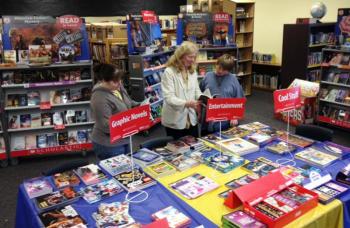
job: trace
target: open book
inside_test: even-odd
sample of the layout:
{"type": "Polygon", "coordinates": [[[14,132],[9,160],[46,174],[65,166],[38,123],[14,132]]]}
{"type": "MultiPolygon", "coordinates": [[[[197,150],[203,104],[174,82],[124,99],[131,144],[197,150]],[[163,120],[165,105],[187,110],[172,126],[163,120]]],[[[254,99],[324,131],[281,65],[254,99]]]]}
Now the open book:
{"type": "Polygon", "coordinates": [[[202,102],[202,104],[205,104],[206,106],[208,99],[210,99],[214,98],[220,95],[218,94],[211,95],[211,93],[209,89],[207,88],[198,99],[198,100],[202,102]]]}

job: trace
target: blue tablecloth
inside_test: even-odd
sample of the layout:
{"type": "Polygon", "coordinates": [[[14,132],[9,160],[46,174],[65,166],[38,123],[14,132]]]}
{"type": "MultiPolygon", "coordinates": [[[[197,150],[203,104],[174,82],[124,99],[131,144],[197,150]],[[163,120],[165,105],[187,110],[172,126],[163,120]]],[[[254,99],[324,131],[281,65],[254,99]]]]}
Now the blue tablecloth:
{"type": "MultiPolygon", "coordinates": [[[[155,212],[171,205],[173,206],[191,218],[192,222],[190,227],[195,227],[200,225],[204,225],[204,227],[218,227],[207,219],[165,188],[160,183],[144,190],[150,195],[146,201],[137,204],[133,203],[130,204],[129,211],[130,215],[138,222],[142,224],[152,223],[151,214],[155,212]]],[[[37,211],[35,205],[29,198],[22,184],[19,188],[17,203],[16,218],[16,228],[33,227],[41,227],[41,223],[39,218],[37,215],[37,211]]],[[[82,199],[72,204],[81,216],[86,220],[89,225],[88,227],[95,227],[95,222],[91,215],[97,210],[98,205],[102,202],[124,201],[126,193],[125,192],[93,204],[89,204],[82,199]]]]}
{"type": "MultiPolygon", "coordinates": [[[[249,154],[244,156],[244,158],[245,158],[252,161],[259,157],[264,157],[274,162],[275,162],[279,159],[284,158],[290,158],[292,157],[288,154],[284,155],[280,155],[269,152],[263,148],[258,152],[249,154]]],[[[342,201],[344,210],[344,227],[349,228],[350,228],[350,191],[347,192],[347,193],[339,197],[338,199],[342,201]]],[[[350,163],[350,158],[344,160],[340,160],[332,164],[325,168],[325,170],[329,172],[332,176],[334,181],[337,174],[340,170],[346,166],[346,164],[350,163]]],[[[308,164],[300,160],[296,159],[293,160],[296,162],[296,167],[299,167],[306,164],[308,164]]],[[[300,151],[301,149],[297,150],[300,151]]]]}

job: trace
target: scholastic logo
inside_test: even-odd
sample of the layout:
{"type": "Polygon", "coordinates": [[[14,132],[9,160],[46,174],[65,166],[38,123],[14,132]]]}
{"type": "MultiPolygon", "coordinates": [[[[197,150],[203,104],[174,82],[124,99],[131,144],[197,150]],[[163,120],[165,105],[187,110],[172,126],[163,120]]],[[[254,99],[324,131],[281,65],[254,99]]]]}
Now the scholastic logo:
{"type": "Polygon", "coordinates": [[[215,22],[228,23],[229,23],[230,19],[230,15],[226,13],[217,13],[219,14],[214,14],[213,18],[215,22]]]}

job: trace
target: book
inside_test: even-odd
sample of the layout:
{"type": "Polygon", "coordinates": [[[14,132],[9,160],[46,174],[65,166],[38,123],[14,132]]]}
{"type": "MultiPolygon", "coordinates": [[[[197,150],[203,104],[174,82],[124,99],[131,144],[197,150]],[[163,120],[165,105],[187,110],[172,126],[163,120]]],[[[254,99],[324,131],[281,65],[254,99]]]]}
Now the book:
{"type": "Polygon", "coordinates": [[[46,134],[40,134],[36,136],[37,138],[37,148],[46,148],[47,146],[47,138],[46,134]]]}
{"type": "Polygon", "coordinates": [[[30,128],[31,126],[31,115],[29,114],[23,114],[21,115],[20,116],[20,128],[30,128]]]}
{"type": "Polygon", "coordinates": [[[20,128],[20,120],[19,115],[10,115],[9,118],[9,125],[8,123],[9,129],[15,129],[20,128]]]}
{"type": "Polygon", "coordinates": [[[98,210],[91,215],[95,219],[96,223],[96,227],[100,228],[115,227],[131,227],[131,225],[135,223],[135,221],[129,214],[129,204],[126,202],[114,202],[110,203],[102,203],[98,206],[98,210]]]}
{"type": "Polygon", "coordinates": [[[72,124],[77,122],[76,119],[75,110],[69,110],[65,111],[65,123],[68,124],[72,124]]]}
{"type": "Polygon", "coordinates": [[[196,166],[200,164],[198,161],[192,158],[182,155],[181,155],[170,161],[169,162],[170,164],[178,170],[181,171],[183,171],[196,166]]]}
{"type": "Polygon", "coordinates": [[[82,123],[87,122],[89,121],[88,110],[79,110],[75,111],[75,118],[77,123],[82,123]]]}
{"type": "Polygon", "coordinates": [[[194,199],[199,197],[219,187],[221,185],[219,185],[209,178],[197,173],[196,173],[170,184],[170,187],[184,197],[188,199],[194,199]]]}
{"type": "Polygon", "coordinates": [[[222,218],[223,226],[224,228],[235,227],[243,228],[247,227],[256,228],[266,228],[267,226],[249,215],[244,212],[240,210],[238,210],[233,212],[232,212],[223,216],[222,218]]]}
{"type": "Polygon", "coordinates": [[[30,134],[31,135],[26,135],[25,138],[25,148],[28,150],[37,148],[37,142],[36,135],[30,134]]]}
{"type": "Polygon", "coordinates": [[[188,227],[190,225],[191,221],[191,219],[174,207],[172,205],[161,210],[156,212],[151,215],[154,220],[157,220],[166,219],[168,222],[169,227],[174,228],[188,227]]]}
{"type": "Polygon", "coordinates": [[[75,102],[80,101],[82,97],[81,88],[71,88],[70,91],[70,100],[71,102],[75,102]]]}
{"type": "Polygon", "coordinates": [[[18,50],[18,63],[21,64],[28,64],[29,60],[29,51],[27,50],[18,50]]]}
{"type": "Polygon", "coordinates": [[[330,154],[328,154],[317,149],[318,148],[311,147],[309,147],[295,154],[295,157],[300,160],[304,161],[312,165],[314,165],[322,168],[326,167],[334,162],[339,159],[339,158],[330,154]]]}
{"type": "Polygon", "coordinates": [[[77,139],[77,131],[75,130],[70,130],[72,131],[68,131],[68,144],[77,144],[78,140],[77,139]]]}
{"type": "Polygon", "coordinates": [[[85,221],[71,205],[47,211],[39,214],[39,217],[42,223],[43,227],[51,228],[58,227],[78,227],[80,228],[87,227],[85,221]]]}
{"type": "Polygon", "coordinates": [[[68,170],[60,173],[57,173],[52,176],[53,180],[54,183],[57,188],[62,188],[70,186],[76,186],[80,184],[80,181],[78,177],[72,170],[68,170]]]}
{"type": "Polygon", "coordinates": [[[145,170],[146,172],[152,176],[152,177],[157,178],[170,175],[176,172],[176,169],[172,166],[166,162],[164,161],[162,161],[157,163],[149,165],[145,170]]]}
{"type": "Polygon", "coordinates": [[[251,161],[243,165],[242,168],[247,171],[250,172],[254,173],[260,176],[264,176],[268,174],[269,172],[278,168],[279,168],[279,165],[263,157],[259,157],[253,161],[251,161]]]}
{"type": "Polygon", "coordinates": [[[131,171],[125,171],[116,175],[114,177],[122,186],[125,190],[129,192],[133,192],[139,190],[152,186],[156,184],[156,181],[154,180],[139,168],[134,168],[133,172],[131,171]]]}
{"type": "Polygon", "coordinates": [[[245,159],[235,155],[222,154],[220,153],[213,156],[205,158],[204,161],[206,164],[220,171],[221,172],[226,173],[244,164],[245,159]]]}
{"type": "Polygon", "coordinates": [[[2,77],[1,84],[4,85],[10,85],[14,83],[14,72],[12,71],[5,71],[2,73],[2,77]]]}
{"type": "Polygon", "coordinates": [[[238,178],[232,180],[226,183],[225,182],[225,186],[231,189],[235,189],[248,184],[258,179],[259,179],[259,175],[255,174],[249,174],[242,176],[238,178]]]}
{"type": "Polygon", "coordinates": [[[282,166],[279,170],[282,174],[284,176],[292,180],[293,180],[293,182],[297,184],[302,185],[304,182],[308,177],[305,177],[302,173],[303,171],[295,167],[288,165],[284,166],[282,166]]]}
{"type": "Polygon", "coordinates": [[[33,106],[40,105],[40,95],[39,91],[31,91],[27,93],[28,101],[28,106],[33,106]]]}
{"type": "Polygon", "coordinates": [[[289,144],[283,141],[278,141],[280,142],[275,142],[266,146],[266,150],[274,153],[279,154],[291,153],[296,150],[296,146],[289,144]]]}
{"type": "Polygon", "coordinates": [[[78,130],[77,133],[77,143],[81,144],[82,143],[87,143],[89,141],[88,132],[87,130],[78,130]]]}
{"type": "Polygon", "coordinates": [[[24,181],[23,185],[30,199],[35,198],[40,196],[45,195],[52,192],[53,190],[53,189],[49,181],[44,177],[36,177],[38,178],[34,178],[24,181]]]}
{"type": "Polygon", "coordinates": [[[46,211],[55,208],[67,205],[72,203],[78,200],[80,196],[78,192],[71,187],[66,187],[66,188],[41,196],[35,198],[34,201],[40,213],[41,212],[46,211]]]}
{"type": "Polygon", "coordinates": [[[46,133],[47,147],[54,147],[59,145],[58,142],[58,138],[57,133],[48,133],[47,135],[46,133]]]}
{"type": "Polygon", "coordinates": [[[63,114],[60,112],[54,112],[52,116],[53,124],[53,125],[57,126],[61,126],[64,125],[63,118],[63,114]]]}
{"type": "Polygon", "coordinates": [[[109,197],[117,194],[123,191],[124,190],[115,179],[111,179],[100,182],[94,185],[86,186],[85,188],[81,188],[82,196],[87,203],[91,204],[97,202],[109,197]]]}
{"type": "Polygon", "coordinates": [[[336,144],[332,142],[327,141],[325,142],[318,142],[313,146],[327,153],[335,156],[342,159],[345,158],[347,158],[350,154],[350,148],[336,144]]]}
{"type": "Polygon", "coordinates": [[[192,158],[202,163],[204,163],[204,161],[205,159],[216,155],[221,153],[217,150],[211,147],[207,146],[208,147],[203,147],[202,149],[198,150],[193,150],[185,153],[185,156],[192,158]]]}
{"type": "Polygon", "coordinates": [[[12,136],[11,139],[11,151],[25,150],[25,136],[15,135],[17,136],[12,136]]]}
{"type": "Polygon", "coordinates": [[[203,143],[199,141],[198,140],[198,139],[192,136],[188,135],[187,136],[181,137],[179,140],[183,141],[185,144],[189,145],[191,149],[195,150],[198,149],[198,148],[203,146],[203,143]]]}
{"type": "Polygon", "coordinates": [[[299,147],[304,148],[313,144],[315,142],[312,140],[301,136],[290,134],[289,133],[288,137],[287,139],[287,133],[286,132],[283,134],[279,135],[278,139],[283,140],[281,141],[285,141],[286,143],[288,138],[288,141],[288,143],[299,147]]]}
{"type": "Polygon", "coordinates": [[[259,122],[251,122],[253,123],[244,124],[237,126],[240,128],[250,131],[254,131],[259,130],[265,128],[269,128],[269,126],[259,122]]]}
{"type": "Polygon", "coordinates": [[[180,140],[175,140],[177,141],[174,141],[167,143],[166,148],[171,151],[173,152],[180,153],[184,153],[190,150],[190,146],[185,143],[184,142],[180,140]]]}
{"type": "Polygon", "coordinates": [[[41,113],[41,125],[44,126],[49,126],[53,125],[52,122],[52,113],[41,113]]]}
{"type": "Polygon", "coordinates": [[[259,146],[258,146],[243,139],[239,138],[232,138],[230,139],[222,140],[217,143],[218,145],[219,146],[220,146],[225,150],[231,153],[233,153],[239,155],[243,155],[255,152],[259,150],[259,146]]]}
{"type": "Polygon", "coordinates": [[[131,162],[130,157],[127,156],[123,154],[122,154],[103,160],[102,159],[99,163],[99,165],[111,175],[114,176],[122,172],[131,170],[131,162]]]}
{"type": "Polygon", "coordinates": [[[248,135],[247,138],[250,141],[258,145],[265,145],[270,142],[274,140],[279,134],[282,134],[282,132],[280,132],[272,128],[262,128],[264,129],[257,130],[254,132],[248,135]]]}
{"type": "Polygon", "coordinates": [[[51,52],[52,46],[50,45],[30,45],[28,46],[29,52],[29,63],[34,65],[51,64],[52,61],[51,56],[52,53],[51,52]]]}
{"type": "Polygon", "coordinates": [[[219,141],[223,139],[218,136],[219,135],[214,134],[208,134],[208,135],[200,137],[199,140],[200,140],[214,145],[219,141]]]}
{"type": "Polygon", "coordinates": [[[4,55],[4,62],[7,63],[16,64],[17,60],[16,54],[16,50],[5,50],[3,51],[4,55]]]}
{"type": "Polygon", "coordinates": [[[34,128],[38,128],[42,126],[41,118],[41,114],[39,113],[34,113],[30,114],[31,116],[31,127],[34,128]]]}
{"type": "Polygon", "coordinates": [[[101,182],[101,181],[106,179],[107,177],[97,165],[93,164],[91,164],[75,169],[74,171],[84,183],[84,184],[89,185],[95,184],[101,182]]]}
{"type": "Polygon", "coordinates": [[[162,159],[160,155],[146,148],[141,148],[133,154],[133,156],[135,163],[142,167],[144,167],[157,162],[161,161],[162,159]]]}
{"type": "Polygon", "coordinates": [[[234,127],[230,128],[226,130],[222,131],[221,135],[226,138],[235,138],[237,137],[242,138],[246,136],[251,133],[251,131],[241,128],[237,127],[234,127]]]}

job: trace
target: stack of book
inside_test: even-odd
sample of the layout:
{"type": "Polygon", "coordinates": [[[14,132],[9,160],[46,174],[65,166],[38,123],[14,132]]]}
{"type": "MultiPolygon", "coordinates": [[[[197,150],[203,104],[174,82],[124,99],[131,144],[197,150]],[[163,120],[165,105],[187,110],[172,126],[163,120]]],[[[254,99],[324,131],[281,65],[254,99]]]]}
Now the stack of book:
{"type": "Polygon", "coordinates": [[[278,139],[283,140],[281,141],[288,142],[290,144],[303,148],[307,147],[313,144],[315,142],[312,140],[301,136],[290,134],[289,133],[287,137],[287,133],[283,133],[283,134],[278,136],[278,139]]]}
{"type": "Polygon", "coordinates": [[[181,212],[172,206],[167,207],[151,215],[154,220],[157,220],[166,219],[168,223],[169,227],[174,228],[180,228],[187,227],[190,225],[191,221],[191,219],[181,212]]]}
{"type": "Polygon", "coordinates": [[[74,170],[75,172],[80,178],[84,183],[86,185],[90,185],[98,183],[102,181],[103,180],[107,179],[107,177],[97,165],[94,164],[90,164],[82,167],[80,167],[74,170]]]}
{"type": "Polygon", "coordinates": [[[240,210],[224,215],[222,218],[222,227],[224,228],[241,227],[239,228],[247,227],[262,228],[266,228],[267,226],[249,215],[244,212],[240,210]]]}
{"type": "Polygon", "coordinates": [[[250,141],[260,146],[263,145],[264,145],[272,141],[277,137],[278,133],[275,129],[271,128],[265,128],[256,131],[248,135],[247,138],[250,141]]]}
{"type": "Polygon", "coordinates": [[[129,204],[126,202],[113,202],[111,203],[101,203],[98,208],[97,212],[94,212],[92,215],[96,222],[96,227],[100,228],[109,227],[128,227],[133,224],[135,223],[135,221],[129,214],[129,204]]]}
{"type": "Polygon", "coordinates": [[[142,167],[145,167],[150,165],[161,161],[162,159],[162,157],[158,154],[146,148],[142,148],[133,154],[133,156],[135,163],[142,167]]]}
{"type": "Polygon", "coordinates": [[[339,159],[339,158],[330,154],[328,154],[314,147],[309,147],[295,154],[295,157],[300,160],[307,162],[309,164],[314,165],[319,167],[324,168],[328,166],[334,162],[339,159]]]}
{"type": "Polygon", "coordinates": [[[230,138],[232,139],[228,139],[220,141],[217,143],[219,147],[226,151],[240,156],[243,155],[255,152],[259,150],[259,146],[258,146],[243,139],[239,138],[230,138]]]}
{"type": "Polygon", "coordinates": [[[94,203],[102,200],[109,197],[117,194],[123,191],[123,189],[115,179],[109,179],[111,180],[106,180],[101,182],[94,185],[91,185],[84,188],[81,188],[81,190],[84,200],[89,203],[94,203]]]}
{"type": "Polygon", "coordinates": [[[220,153],[212,156],[208,157],[205,158],[204,161],[207,165],[214,168],[215,169],[220,171],[221,172],[226,173],[244,164],[245,159],[235,155],[222,154],[220,153]]]}
{"type": "Polygon", "coordinates": [[[156,178],[158,178],[170,175],[176,172],[176,169],[165,161],[162,161],[157,163],[147,166],[148,167],[144,170],[153,177],[156,178]]]}
{"type": "Polygon", "coordinates": [[[195,137],[191,136],[188,135],[188,136],[181,137],[180,140],[184,142],[185,144],[189,145],[192,150],[196,150],[202,147],[203,145],[203,143],[199,141],[195,137]]]}
{"type": "Polygon", "coordinates": [[[178,153],[184,153],[190,151],[190,146],[185,143],[184,142],[180,140],[175,140],[177,141],[174,141],[167,143],[166,148],[167,149],[173,152],[178,153]]]}
{"type": "Polygon", "coordinates": [[[111,175],[114,176],[124,171],[131,170],[131,161],[129,157],[123,154],[121,155],[120,155],[113,157],[100,161],[99,165],[111,175]]]}

